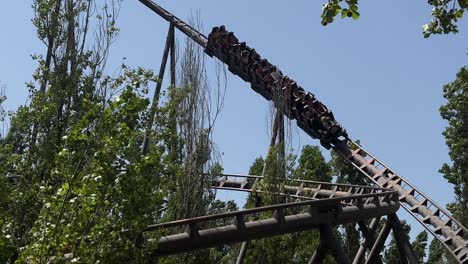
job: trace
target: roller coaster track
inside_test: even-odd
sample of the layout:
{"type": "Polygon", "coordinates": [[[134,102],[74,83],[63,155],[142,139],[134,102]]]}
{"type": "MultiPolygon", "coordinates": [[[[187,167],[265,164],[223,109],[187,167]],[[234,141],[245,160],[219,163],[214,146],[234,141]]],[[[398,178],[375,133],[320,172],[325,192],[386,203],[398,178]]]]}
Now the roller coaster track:
{"type": "MultiPolygon", "coordinates": [[[[281,182],[279,188],[280,194],[287,198],[290,198],[302,200],[312,200],[339,197],[348,197],[353,195],[370,194],[381,193],[390,191],[392,189],[367,186],[340,184],[294,179],[287,179],[282,181],[281,182]]],[[[211,188],[220,190],[237,191],[262,194],[263,192],[256,183],[261,181],[265,177],[254,175],[230,174],[222,174],[212,179],[211,188]],[[242,180],[236,180],[236,178],[241,178],[242,180]]]]}
{"type": "Polygon", "coordinates": [[[296,82],[285,76],[274,66],[264,59],[253,49],[238,41],[232,33],[227,31],[222,27],[214,27],[208,38],[152,1],[148,0],[138,0],[204,48],[207,55],[216,57],[227,65],[231,72],[251,84],[252,89],[268,100],[272,100],[277,108],[287,117],[297,121],[298,126],[313,138],[318,138],[326,148],[332,148],[348,160],[354,167],[360,171],[378,186],[395,190],[398,194],[400,204],[424,227],[447,248],[460,263],[468,263],[468,253],[467,242],[468,230],[433,200],[366,150],[350,139],[344,129],[335,121],[332,113],[310,93],[306,93],[296,82]]]}
{"type": "Polygon", "coordinates": [[[173,228],[180,231],[176,234],[164,236],[159,240],[156,255],[160,256],[223,244],[232,243],[318,228],[324,225],[335,225],[352,223],[395,213],[399,207],[397,191],[379,189],[375,192],[363,194],[349,194],[345,196],[310,200],[262,207],[213,215],[204,216],[152,225],[147,228],[147,232],[158,230],[167,230],[173,228]],[[269,215],[259,220],[254,220],[254,216],[260,213],[269,215]]]}

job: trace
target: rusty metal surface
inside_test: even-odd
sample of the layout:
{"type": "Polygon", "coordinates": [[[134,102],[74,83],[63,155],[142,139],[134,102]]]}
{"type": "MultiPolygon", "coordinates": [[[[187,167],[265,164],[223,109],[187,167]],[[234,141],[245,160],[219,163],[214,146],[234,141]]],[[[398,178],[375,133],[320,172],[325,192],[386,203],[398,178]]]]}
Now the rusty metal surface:
{"type": "Polygon", "coordinates": [[[174,228],[180,230],[185,227],[187,231],[162,237],[158,242],[157,255],[165,255],[223,244],[238,242],[312,229],[317,228],[321,225],[336,225],[350,223],[391,214],[399,209],[398,196],[394,190],[389,192],[373,193],[331,198],[319,200],[313,200],[269,206],[219,214],[180,220],[149,226],[147,231],[154,231],[160,229],[174,228]],[[271,217],[259,220],[249,220],[249,216],[259,213],[269,213],[271,217]],[[218,221],[222,222],[221,226],[210,227],[210,223],[218,221]],[[307,212],[296,212],[307,207],[307,212]]]}

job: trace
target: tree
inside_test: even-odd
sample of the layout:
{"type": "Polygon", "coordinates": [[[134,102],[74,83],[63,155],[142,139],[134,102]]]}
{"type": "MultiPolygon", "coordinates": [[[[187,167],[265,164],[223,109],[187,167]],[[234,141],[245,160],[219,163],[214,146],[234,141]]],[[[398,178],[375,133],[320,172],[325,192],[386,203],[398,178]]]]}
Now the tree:
{"type": "MultiPolygon", "coordinates": [[[[163,198],[168,197],[167,184],[176,172],[181,170],[177,161],[177,148],[180,144],[180,139],[175,132],[173,121],[183,96],[177,89],[162,101],[150,136],[153,143],[146,154],[141,153],[144,130],[148,125],[149,103],[147,93],[149,86],[158,80],[153,73],[142,68],[131,69],[123,64],[115,77],[105,75],[105,66],[110,46],[117,36],[116,17],[119,7],[119,1],[108,1],[101,6],[92,0],[34,0],[33,5],[35,16],[33,20],[39,37],[47,47],[45,57],[40,54],[34,55],[39,65],[32,82],[28,86],[30,93],[29,103],[19,108],[12,116],[10,129],[0,143],[0,245],[0,262],[37,263],[70,261],[88,263],[100,262],[109,263],[143,263],[152,261],[148,253],[154,250],[154,242],[140,239],[147,225],[160,221],[163,198]],[[9,181],[11,174],[20,180],[15,184],[9,181]]],[[[144,234],[156,242],[159,234],[144,234]]]]}
{"type": "MultiPolygon", "coordinates": [[[[459,70],[454,81],[443,86],[443,97],[447,100],[446,104],[440,107],[440,113],[443,118],[449,123],[443,133],[449,150],[449,155],[452,163],[444,163],[439,172],[443,174],[445,179],[454,186],[455,201],[447,205],[454,217],[460,221],[465,227],[468,223],[468,191],[467,187],[468,179],[468,87],[468,67],[466,66],[459,70]]],[[[444,249],[440,242],[435,239],[430,243],[430,250],[429,259],[437,263],[436,261],[453,261],[453,257],[444,249]]]]}
{"type": "MultiPolygon", "coordinates": [[[[251,166],[250,166],[248,174],[251,175],[256,175],[261,176],[263,172],[264,162],[265,162],[262,156],[260,156],[256,158],[251,166]]],[[[253,183],[254,185],[254,180],[249,178],[248,181],[252,187],[253,183]]]]}
{"type": "Polygon", "coordinates": [[[325,160],[318,146],[313,146],[307,145],[302,148],[301,154],[298,161],[298,165],[293,174],[294,179],[298,179],[309,180],[327,182],[331,182],[332,178],[332,171],[331,167],[325,160]]]}
{"type": "Polygon", "coordinates": [[[413,240],[412,246],[414,251],[417,256],[420,263],[423,263],[423,261],[426,256],[426,251],[428,238],[428,234],[425,230],[418,234],[418,235],[414,241],[413,240]]]}
{"type": "MultiPolygon", "coordinates": [[[[340,155],[336,151],[332,150],[330,164],[332,169],[333,175],[337,176],[336,183],[359,185],[367,185],[366,178],[353,165],[348,162],[340,155]]],[[[360,246],[361,242],[361,237],[359,232],[355,224],[347,224],[343,226],[342,232],[343,240],[343,245],[345,252],[348,256],[354,256],[357,252],[360,246]]]]}
{"type": "Polygon", "coordinates": [[[443,96],[448,102],[440,108],[440,112],[443,119],[447,120],[448,125],[443,133],[449,150],[449,155],[453,164],[444,163],[440,171],[449,182],[454,185],[455,202],[448,205],[449,209],[458,220],[465,226],[468,224],[468,209],[467,205],[468,199],[468,191],[467,187],[468,181],[468,67],[464,66],[457,74],[456,80],[444,86],[443,91],[443,96]]]}
{"type": "MultiPolygon", "coordinates": [[[[457,33],[458,29],[457,22],[463,17],[464,11],[468,10],[468,0],[429,0],[427,4],[433,6],[432,13],[432,19],[429,24],[423,25],[423,34],[426,38],[434,34],[440,34],[457,33]]],[[[342,18],[351,17],[356,20],[360,17],[358,6],[359,0],[329,0],[328,3],[324,4],[321,17],[322,19],[322,25],[326,26],[328,24],[333,22],[336,16],[341,15],[342,18]],[[344,1],[346,4],[342,5],[344,1]]]]}
{"type": "MultiPolygon", "coordinates": [[[[252,241],[248,249],[245,263],[307,263],[318,246],[319,242],[319,234],[317,230],[311,230],[303,232],[284,235],[275,237],[252,241]]],[[[271,187],[261,190],[266,190],[274,195],[266,195],[267,199],[264,199],[265,195],[262,194],[262,200],[265,204],[276,203],[278,198],[276,194],[277,190],[282,188],[278,180],[279,173],[285,174],[285,170],[284,161],[280,159],[281,146],[271,148],[269,153],[265,160],[260,157],[255,159],[249,170],[250,174],[262,175],[264,162],[266,164],[265,173],[265,179],[266,183],[261,184],[262,187],[271,187]]],[[[305,146],[301,152],[297,167],[291,169],[291,175],[295,178],[304,178],[308,180],[312,180],[331,181],[331,168],[326,161],[318,147],[314,146],[305,146]]],[[[247,205],[253,206],[256,201],[250,196],[247,205]]],[[[324,263],[334,263],[332,257],[328,256],[324,263]]],[[[293,164],[292,156],[289,156],[289,163],[293,164]]]]}
{"type": "Polygon", "coordinates": [[[429,248],[429,250],[428,263],[435,264],[440,264],[444,263],[444,251],[443,246],[438,240],[434,238],[431,242],[429,248]]]}
{"type": "MultiPolygon", "coordinates": [[[[190,218],[202,215],[215,213],[219,210],[226,211],[237,209],[237,205],[231,202],[226,204],[215,199],[215,193],[208,188],[211,183],[211,177],[219,175],[224,170],[218,161],[219,156],[214,147],[214,143],[212,139],[212,132],[216,119],[222,108],[224,95],[220,85],[211,90],[208,85],[203,52],[201,48],[187,37],[179,65],[179,79],[176,87],[170,87],[170,94],[174,93],[177,99],[176,111],[171,116],[173,143],[171,149],[174,169],[171,181],[167,182],[168,189],[168,209],[163,220],[167,221],[190,218]]],[[[222,246],[216,249],[199,250],[161,259],[161,263],[210,263],[222,261],[228,261],[223,256],[230,251],[231,246],[222,246]]],[[[189,22],[195,28],[200,28],[200,22],[198,18],[192,18],[189,22]]]]}

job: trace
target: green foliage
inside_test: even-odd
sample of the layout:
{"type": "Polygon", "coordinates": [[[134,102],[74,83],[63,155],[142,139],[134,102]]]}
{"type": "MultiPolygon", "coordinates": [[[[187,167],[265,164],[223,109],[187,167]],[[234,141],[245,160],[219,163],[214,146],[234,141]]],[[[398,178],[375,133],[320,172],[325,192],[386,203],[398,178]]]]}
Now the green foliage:
{"type": "Polygon", "coordinates": [[[468,2],[464,0],[429,0],[428,3],[433,6],[432,13],[433,18],[429,24],[423,25],[423,33],[425,38],[426,38],[433,34],[439,34],[458,33],[458,27],[456,23],[463,17],[464,11],[468,9],[468,2]]]}
{"type": "MultiPolygon", "coordinates": [[[[332,149],[331,156],[330,166],[332,167],[333,175],[337,176],[336,182],[339,183],[358,185],[367,185],[366,178],[365,176],[351,164],[335,151],[332,149]]],[[[359,143],[359,140],[356,141],[359,143]]]]}
{"type": "MultiPolygon", "coordinates": [[[[148,107],[148,100],[143,91],[154,77],[149,73],[141,69],[133,70],[125,69],[124,75],[114,79],[108,79],[107,84],[114,90],[123,90],[118,96],[104,103],[100,100],[91,100],[83,98],[79,116],[74,122],[68,122],[67,133],[59,142],[46,137],[38,142],[39,146],[53,142],[54,146],[31,149],[2,160],[1,166],[11,169],[22,176],[17,186],[2,182],[7,196],[8,207],[2,207],[2,231],[9,233],[4,236],[11,239],[10,243],[1,243],[2,248],[1,252],[8,252],[12,256],[11,244],[15,244],[16,248],[13,253],[18,252],[18,246],[22,246],[18,262],[30,262],[63,261],[67,253],[72,253],[76,262],[94,262],[98,260],[106,262],[136,261],[144,263],[146,245],[135,246],[135,240],[148,224],[155,222],[158,217],[155,213],[161,204],[164,193],[160,187],[160,179],[166,177],[164,173],[164,162],[165,152],[163,148],[152,148],[148,155],[141,156],[140,145],[148,107]],[[38,170],[31,170],[31,164],[35,166],[38,170]],[[142,88],[134,88],[135,83],[142,88]]],[[[32,105],[19,110],[14,118],[13,128],[26,127],[31,123],[32,110],[36,106],[32,105]]],[[[10,139],[24,136],[12,128],[1,149],[3,153],[11,151],[15,153],[13,146],[19,141],[10,139]]],[[[165,127],[161,121],[160,127],[165,127]]],[[[47,103],[41,106],[48,107],[47,103]]]]}
{"type": "Polygon", "coordinates": [[[321,152],[320,148],[317,146],[313,146],[307,145],[302,148],[301,154],[298,161],[298,165],[293,175],[294,178],[298,179],[318,181],[327,182],[331,182],[332,178],[332,169],[330,165],[326,162],[324,157],[321,152]]]}
{"type": "Polygon", "coordinates": [[[425,230],[418,234],[418,235],[412,244],[413,249],[420,263],[423,263],[423,261],[426,256],[427,243],[428,239],[428,234],[425,230]]]}
{"type": "Polygon", "coordinates": [[[443,246],[438,240],[434,238],[431,242],[429,248],[428,263],[435,264],[440,264],[444,263],[443,259],[444,251],[443,246]]]}
{"type": "Polygon", "coordinates": [[[360,15],[358,11],[358,0],[348,0],[344,1],[346,4],[346,8],[341,5],[342,0],[331,0],[327,2],[329,3],[323,5],[322,12],[321,16],[322,20],[321,22],[323,26],[325,26],[333,22],[335,17],[340,14],[342,18],[351,17],[356,21],[360,15]]]}
{"type": "MultiPolygon", "coordinates": [[[[260,175],[264,174],[265,178],[259,187],[268,193],[258,196],[250,196],[245,207],[252,207],[259,202],[259,196],[265,205],[285,202],[276,194],[282,187],[282,181],[287,170],[293,178],[298,178],[312,180],[331,181],[331,168],[326,161],[318,147],[314,146],[306,146],[302,149],[300,157],[298,161],[297,168],[290,164],[295,164],[295,156],[289,155],[286,160],[282,155],[282,149],[280,144],[279,146],[271,147],[265,160],[261,157],[256,158],[249,170],[249,174],[260,175]]],[[[258,240],[252,241],[249,245],[246,258],[244,263],[307,263],[315,250],[318,246],[319,242],[319,234],[317,230],[312,230],[304,232],[295,233],[258,240]]],[[[333,258],[329,255],[323,263],[334,263],[333,258]]],[[[259,218],[271,217],[271,215],[264,215],[260,214],[259,218]]]]}
{"type": "MultiPolygon", "coordinates": [[[[163,199],[168,196],[172,176],[180,172],[181,150],[182,143],[177,133],[175,120],[178,113],[178,106],[187,91],[171,91],[159,107],[151,132],[147,135],[152,143],[147,153],[143,156],[141,148],[145,130],[148,126],[149,114],[148,86],[158,80],[151,71],[141,68],[131,69],[123,64],[116,77],[105,76],[104,69],[108,48],[118,31],[115,27],[115,13],[119,1],[110,1],[108,5],[90,12],[93,1],[54,1],[36,0],[33,4],[35,15],[33,22],[37,28],[38,35],[47,45],[47,56],[37,55],[33,56],[39,65],[33,77],[35,81],[27,85],[30,92],[29,104],[21,107],[11,116],[11,128],[0,142],[0,257],[0,263],[10,262],[27,263],[60,263],[68,261],[80,263],[144,263],[153,261],[150,257],[156,243],[142,238],[142,232],[147,226],[160,220],[163,199]],[[91,42],[86,41],[89,30],[100,32],[91,42]],[[17,184],[11,183],[12,175],[19,175],[17,184]],[[90,20],[94,14],[97,21],[92,29],[90,20]],[[79,20],[85,24],[74,23],[79,20]]],[[[144,234],[156,242],[159,234],[144,234]]]]}
{"type": "Polygon", "coordinates": [[[20,257],[20,261],[42,262],[54,255],[57,261],[67,253],[73,253],[76,259],[85,262],[143,261],[143,252],[145,247],[135,247],[134,242],[144,228],[156,220],[155,211],[160,207],[164,194],[159,188],[159,180],[162,175],[155,172],[163,172],[161,160],[164,153],[154,148],[147,156],[142,156],[139,143],[144,122],[144,115],[148,105],[148,100],[138,93],[139,89],[130,86],[140,80],[133,78],[134,71],[129,71],[112,83],[116,85],[120,83],[125,87],[121,94],[103,107],[101,103],[93,102],[85,102],[89,106],[81,119],[71,126],[68,135],[63,137],[61,149],[55,157],[51,175],[54,179],[53,184],[49,183],[38,187],[45,192],[41,198],[42,207],[30,232],[31,236],[20,257]]]}
{"type": "Polygon", "coordinates": [[[283,149],[281,145],[277,145],[269,148],[268,154],[265,160],[264,169],[264,179],[260,182],[261,188],[264,192],[262,195],[262,200],[265,205],[268,205],[282,203],[284,198],[279,195],[282,191],[282,187],[284,183],[284,179],[286,178],[286,165],[282,150],[283,149]]]}
{"type": "MultiPolygon", "coordinates": [[[[443,86],[443,96],[447,101],[445,105],[441,106],[440,111],[441,117],[449,123],[443,133],[448,147],[451,164],[445,163],[439,171],[454,187],[455,201],[447,205],[448,209],[452,212],[453,216],[460,221],[465,227],[468,223],[468,209],[467,205],[468,199],[468,191],[467,187],[468,179],[468,87],[468,67],[465,66],[457,73],[456,80],[443,86]]],[[[456,263],[450,253],[448,253],[438,241],[434,239],[430,245],[430,250],[429,259],[436,263],[456,263]]],[[[466,2],[458,2],[462,5],[466,8],[466,2]]]]}
{"type": "Polygon", "coordinates": [[[429,246],[429,252],[428,259],[427,263],[436,264],[454,264],[459,263],[451,254],[451,253],[447,251],[440,241],[434,238],[431,242],[429,246]]]}
{"type": "MultiPolygon", "coordinates": [[[[439,34],[458,33],[458,28],[457,23],[463,16],[465,10],[468,10],[468,0],[428,0],[428,5],[433,6],[432,13],[432,19],[429,24],[423,25],[423,34],[426,39],[433,34],[439,34]]],[[[357,21],[360,15],[358,11],[358,0],[329,0],[328,3],[324,4],[322,9],[321,20],[322,25],[326,26],[334,21],[335,17],[341,14],[342,19],[350,17],[357,21]]]]}
{"type": "Polygon", "coordinates": [[[262,156],[256,158],[251,166],[250,165],[249,171],[249,175],[262,175],[263,171],[264,164],[264,160],[262,156]]]}
{"type": "Polygon", "coordinates": [[[343,226],[343,231],[341,235],[342,237],[342,244],[345,254],[351,258],[356,255],[358,251],[361,244],[361,238],[359,230],[356,228],[356,224],[347,224],[343,226]]]}
{"type": "Polygon", "coordinates": [[[449,205],[449,208],[455,217],[465,226],[468,224],[468,210],[467,206],[468,198],[468,191],[467,187],[468,179],[468,92],[468,67],[463,67],[458,73],[455,81],[444,86],[444,97],[448,102],[440,108],[441,117],[448,121],[448,125],[443,133],[445,137],[447,145],[449,149],[449,155],[453,164],[444,163],[440,171],[449,182],[454,185],[455,202],[449,205]]]}

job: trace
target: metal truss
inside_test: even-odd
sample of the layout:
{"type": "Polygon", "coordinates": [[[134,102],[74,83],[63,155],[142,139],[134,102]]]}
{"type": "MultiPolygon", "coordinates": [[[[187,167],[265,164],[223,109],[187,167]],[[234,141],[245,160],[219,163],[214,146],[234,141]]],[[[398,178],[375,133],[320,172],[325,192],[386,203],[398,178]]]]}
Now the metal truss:
{"type": "Polygon", "coordinates": [[[341,154],[359,170],[376,184],[386,188],[391,188],[399,193],[399,201],[403,208],[407,211],[424,227],[447,248],[460,263],[468,263],[468,258],[467,237],[468,233],[466,228],[462,225],[442,207],[435,203],[432,199],[386,165],[355,142],[351,142],[350,146],[343,143],[336,145],[335,149],[341,154]]]}
{"type": "MultiPolygon", "coordinates": [[[[290,198],[295,198],[303,200],[310,200],[337,197],[344,197],[361,194],[369,194],[387,192],[393,190],[385,188],[366,186],[362,186],[346,184],[340,184],[294,179],[287,179],[282,181],[278,191],[290,198]]],[[[237,174],[220,174],[212,180],[211,188],[215,189],[224,190],[238,191],[262,193],[262,191],[256,183],[264,179],[262,176],[237,174]],[[236,180],[236,178],[240,178],[242,180],[236,180]]]]}
{"type": "MultiPolygon", "coordinates": [[[[408,259],[412,263],[418,263],[417,257],[414,253],[410,244],[402,230],[400,221],[395,213],[388,216],[386,221],[379,234],[379,239],[374,238],[379,218],[374,218],[368,227],[365,221],[361,221],[357,220],[352,223],[358,223],[361,232],[365,240],[359,249],[352,263],[358,264],[365,256],[366,250],[370,250],[366,263],[382,263],[379,255],[392,228],[400,254],[400,259],[402,263],[407,263],[408,259]]],[[[282,181],[281,191],[283,196],[300,200],[312,200],[325,199],[333,197],[348,197],[363,194],[372,194],[393,191],[392,189],[344,184],[340,184],[294,179],[290,179],[282,181]]],[[[256,182],[263,180],[263,176],[236,174],[221,174],[213,179],[211,188],[223,190],[251,192],[251,193],[262,194],[263,192],[260,188],[254,187],[256,182]],[[236,180],[238,178],[243,180],[236,180]]],[[[327,252],[326,247],[317,249],[309,263],[314,263],[324,255],[320,252],[327,252]]],[[[325,245],[329,245],[330,241],[325,245]]]]}
{"type": "Polygon", "coordinates": [[[233,212],[198,217],[153,225],[148,227],[146,231],[165,230],[171,229],[175,230],[176,234],[164,236],[158,242],[158,246],[155,255],[165,255],[224,244],[263,238],[289,233],[319,228],[323,226],[333,226],[361,221],[393,214],[398,210],[399,206],[397,192],[393,191],[380,192],[363,194],[351,194],[347,196],[311,200],[267,206],[233,212]],[[264,217],[258,220],[253,220],[253,216],[260,214],[264,217]]]}

